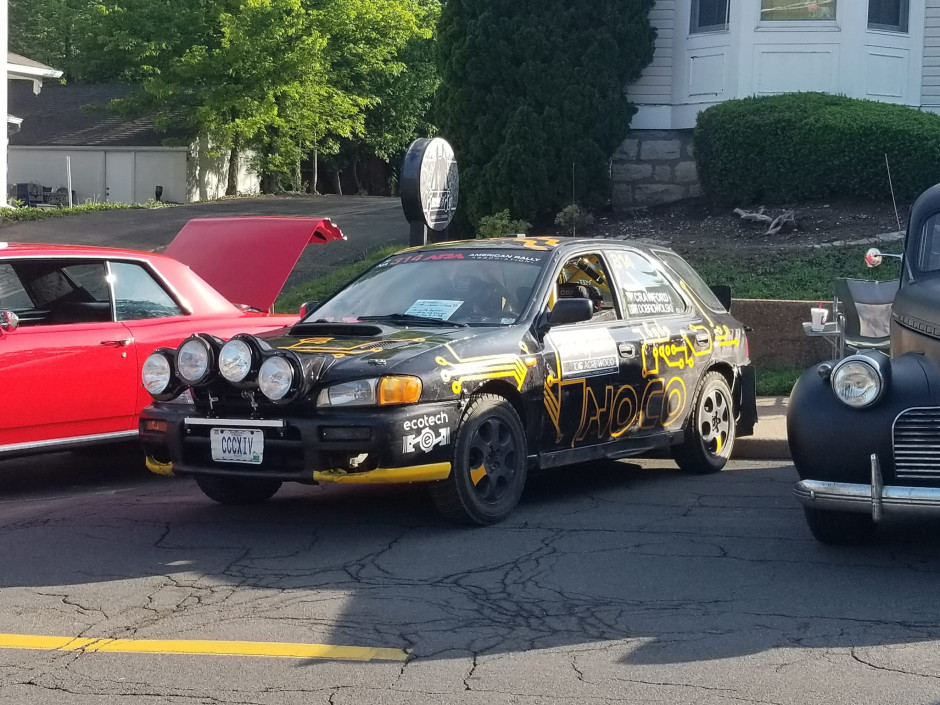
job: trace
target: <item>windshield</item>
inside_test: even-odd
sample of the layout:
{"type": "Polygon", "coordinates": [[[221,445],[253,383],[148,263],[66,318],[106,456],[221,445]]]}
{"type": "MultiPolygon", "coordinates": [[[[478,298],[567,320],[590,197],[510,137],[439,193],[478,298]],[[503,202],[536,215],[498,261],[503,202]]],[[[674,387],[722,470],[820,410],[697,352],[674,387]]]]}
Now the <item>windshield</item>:
{"type": "Polygon", "coordinates": [[[417,251],[395,255],[379,263],[306,317],[304,321],[350,322],[385,319],[410,325],[437,324],[443,321],[459,325],[509,325],[515,323],[530,298],[547,252],[509,252],[505,249],[466,249],[417,251]]]}
{"type": "Polygon", "coordinates": [[[919,239],[909,244],[909,255],[913,255],[911,258],[914,269],[921,273],[933,273],[940,272],[940,213],[933,215],[925,221],[924,225],[919,234],[919,239]]]}

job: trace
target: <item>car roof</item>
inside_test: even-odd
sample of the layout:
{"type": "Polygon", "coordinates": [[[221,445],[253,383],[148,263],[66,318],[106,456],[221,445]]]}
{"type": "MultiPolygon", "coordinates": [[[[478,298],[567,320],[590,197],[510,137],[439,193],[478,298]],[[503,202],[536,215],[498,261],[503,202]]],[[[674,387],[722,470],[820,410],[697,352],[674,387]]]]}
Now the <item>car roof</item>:
{"type": "Polygon", "coordinates": [[[597,248],[620,247],[630,247],[651,254],[655,254],[657,250],[666,249],[660,247],[654,248],[642,243],[618,239],[558,236],[518,236],[516,237],[490,238],[448,241],[436,243],[431,243],[409,250],[426,249],[512,249],[526,251],[546,251],[574,249],[581,249],[586,246],[597,248]]]}
{"type": "Polygon", "coordinates": [[[14,256],[19,257],[48,257],[52,256],[83,257],[113,257],[134,258],[165,257],[158,253],[129,249],[95,246],[10,242],[0,241],[0,257],[14,256]]]}

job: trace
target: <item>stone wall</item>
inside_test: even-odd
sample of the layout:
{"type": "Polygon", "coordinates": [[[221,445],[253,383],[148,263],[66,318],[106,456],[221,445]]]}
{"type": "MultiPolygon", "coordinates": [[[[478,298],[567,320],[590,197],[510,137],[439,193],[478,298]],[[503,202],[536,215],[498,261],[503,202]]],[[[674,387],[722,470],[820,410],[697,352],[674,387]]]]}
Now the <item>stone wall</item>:
{"type": "Polygon", "coordinates": [[[612,185],[612,205],[615,210],[626,210],[663,204],[701,195],[701,191],[693,155],[692,129],[686,130],[640,130],[631,132],[613,155],[611,171],[612,185]]]}
{"type": "MultiPolygon", "coordinates": [[[[752,329],[747,333],[751,360],[758,368],[782,368],[805,369],[817,363],[834,357],[832,349],[825,339],[818,337],[809,337],[803,332],[802,322],[810,320],[810,309],[819,303],[814,301],[744,299],[733,299],[731,312],[741,322],[752,329]]],[[[828,301],[823,307],[831,309],[832,304],[828,301]]]]}

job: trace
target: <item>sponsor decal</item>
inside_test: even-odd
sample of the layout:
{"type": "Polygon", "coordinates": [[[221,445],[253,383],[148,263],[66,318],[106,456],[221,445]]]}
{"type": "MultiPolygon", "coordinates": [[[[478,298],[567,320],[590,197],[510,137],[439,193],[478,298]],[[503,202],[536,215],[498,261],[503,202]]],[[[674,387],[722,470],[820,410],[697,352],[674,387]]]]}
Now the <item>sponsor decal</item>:
{"type": "Polygon", "coordinates": [[[560,379],[584,377],[618,371],[619,359],[616,343],[607,329],[593,329],[589,330],[553,330],[545,337],[555,350],[560,362],[560,379]]]}
{"type": "Polygon", "coordinates": [[[415,419],[410,419],[403,422],[403,431],[418,431],[403,436],[402,449],[404,453],[411,453],[419,450],[426,453],[435,447],[448,445],[450,441],[450,427],[441,424],[449,424],[449,416],[445,411],[437,414],[426,414],[415,419]]]}

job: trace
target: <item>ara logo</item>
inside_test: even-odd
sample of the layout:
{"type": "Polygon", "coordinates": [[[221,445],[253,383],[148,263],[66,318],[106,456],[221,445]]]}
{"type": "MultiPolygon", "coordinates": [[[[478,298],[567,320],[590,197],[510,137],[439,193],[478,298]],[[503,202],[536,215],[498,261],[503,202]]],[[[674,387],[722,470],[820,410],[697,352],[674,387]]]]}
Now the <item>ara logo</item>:
{"type": "Polygon", "coordinates": [[[416,434],[410,434],[403,437],[403,453],[411,453],[418,449],[425,453],[437,446],[444,446],[449,444],[450,436],[450,427],[444,427],[439,429],[424,428],[423,432],[416,434]]]}

